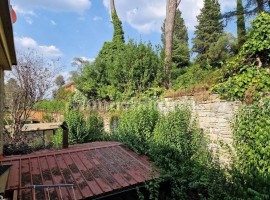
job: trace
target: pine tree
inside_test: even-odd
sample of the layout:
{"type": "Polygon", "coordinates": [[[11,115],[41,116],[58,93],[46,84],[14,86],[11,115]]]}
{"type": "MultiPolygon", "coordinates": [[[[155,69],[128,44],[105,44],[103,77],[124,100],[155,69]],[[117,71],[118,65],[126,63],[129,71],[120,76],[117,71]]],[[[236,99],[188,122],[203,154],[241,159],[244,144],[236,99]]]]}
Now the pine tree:
{"type": "Polygon", "coordinates": [[[196,58],[196,61],[200,63],[208,63],[212,65],[216,64],[218,62],[215,60],[211,60],[209,57],[209,52],[210,46],[214,43],[216,43],[223,34],[224,33],[223,26],[222,17],[220,9],[220,5],[217,0],[204,0],[204,5],[199,16],[197,16],[197,19],[199,23],[195,28],[196,28],[195,33],[195,37],[192,39],[193,45],[192,51],[198,53],[198,54],[196,58]]]}
{"type": "MultiPolygon", "coordinates": [[[[245,4],[243,7],[243,11],[245,15],[250,16],[255,16],[262,12],[270,12],[270,0],[244,0],[245,4]]],[[[226,20],[229,20],[234,17],[238,15],[238,9],[224,13],[223,16],[226,20]]]]}
{"type": "MultiPolygon", "coordinates": [[[[181,16],[181,12],[182,11],[178,10],[176,12],[174,30],[173,38],[172,55],[172,70],[176,68],[181,68],[186,66],[189,64],[190,56],[189,48],[188,43],[188,33],[187,28],[185,25],[184,19],[181,16]]],[[[163,27],[161,28],[162,32],[161,41],[162,39],[163,46],[165,46],[165,40],[164,36],[165,32],[165,26],[163,22],[163,27]]]]}
{"type": "Polygon", "coordinates": [[[242,2],[242,0],[237,0],[237,27],[238,43],[238,49],[242,46],[245,41],[246,30],[245,23],[244,10],[242,2]]]}

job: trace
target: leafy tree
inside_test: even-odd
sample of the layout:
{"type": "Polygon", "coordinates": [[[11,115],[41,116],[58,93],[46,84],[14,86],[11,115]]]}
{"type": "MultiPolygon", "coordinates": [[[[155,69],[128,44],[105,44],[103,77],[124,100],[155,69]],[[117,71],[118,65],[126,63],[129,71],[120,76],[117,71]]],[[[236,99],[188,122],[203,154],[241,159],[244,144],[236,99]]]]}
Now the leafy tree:
{"type": "Polygon", "coordinates": [[[220,38],[224,32],[223,29],[223,22],[221,21],[222,17],[220,10],[220,5],[217,0],[204,0],[204,5],[198,17],[197,15],[197,19],[199,23],[195,28],[196,28],[195,32],[195,36],[192,40],[193,44],[193,49],[192,47],[193,52],[194,52],[198,53],[196,57],[196,61],[205,65],[208,63],[211,65],[214,65],[218,63],[223,58],[216,59],[210,58],[209,53],[210,48],[213,44],[217,43],[220,38]]]}
{"type": "Polygon", "coordinates": [[[67,100],[67,99],[70,95],[71,91],[66,91],[63,87],[65,83],[64,77],[61,75],[60,75],[56,77],[55,82],[55,83],[58,87],[57,89],[52,91],[52,95],[54,99],[63,100],[67,100]]]}
{"type": "Polygon", "coordinates": [[[65,83],[64,77],[61,75],[60,75],[56,77],[55,82],[55,83],[58,87],[58,88],[62,87],[65,83]]]}
{"type": "MultiPolygon", "coordinates": [[[[151,44],[146,45],[142,43],[137,44],[131,41],[127,44],[122,46],[123,50],[111,56],[104,52],[111,52],[111,48],[106,49],[104,48],[99,54],[94,63],[85,65],[81,75],[75,82],[77,85],[78,89],[88,96],[88,98],[97,99],[106,99],[115,100],[124,97],[129,98],[127,97],[135,96],[136,92],[143,92],[153,86],[158,86],[162,80],[160,59],[157,54],[153,49],[151,44]]],[[[109,48],[110,44],[108,44],[109,48]]]]}
{"type": "Polygon", "coordinates": [[[71,95],[72,97],[72,92],[69,90],[64,90],[66,89],[62,87],[58,89],[53,91],[53,98],[57,100],[62,100],[66,101],[68,100],[71,95]]]}
{"type": "Polygon", "coordinates": [[[209,60],[212,60],[218,62],[218,61],[220,62],[224,61],[232,56],[236,53],[237,49],[237,44],[236,39],[233,34],[229,33],[223,33],[216,42],[211,44],[209,48],[208,55],[209,60]]]}
{"type": "Polygon", "coordinates": [[[242,0],[237,0],[237,27],[238,43],[238,49],[244,44],[245,40],[246,30],[245,23],[244,10],[242,0]]]}
{"type": "MultiPolygon", "coordinates": [[[[174,30],[173,38],[172,57],[172,69],[185,67],[189,64],[190,56],[188,44],[188,33],[187,28],[185,25],[184,19],[181,16],[181,12],[182,11],[178,10],[176,12],[174,30]]],[[[163,46],[165,46],[165,23],[163,23],[163,27],[161,28],[162,32],[161,41],[162,39],[163,46]]]]}
{"type": "Polygon", "coordinates": [[[5,101],[6,107],[12,122],[9,124],[15,137],[14,141],[22,141],[21,135],[20,133],[21,129],[30,116],[32,108],[34,107],[35,103],[43,99],[45,96],[48,90],[52,85],[52,72],[50,69],[50,65],[51,61],[47,62],[44,58],[39,56],[37,53],[32,50],[22,53],[18,53],[18,65],[14,66],[10,75],[12,79],[8,81],[8,82],[5,88],[5,94],[6,92],[5,101]]]}

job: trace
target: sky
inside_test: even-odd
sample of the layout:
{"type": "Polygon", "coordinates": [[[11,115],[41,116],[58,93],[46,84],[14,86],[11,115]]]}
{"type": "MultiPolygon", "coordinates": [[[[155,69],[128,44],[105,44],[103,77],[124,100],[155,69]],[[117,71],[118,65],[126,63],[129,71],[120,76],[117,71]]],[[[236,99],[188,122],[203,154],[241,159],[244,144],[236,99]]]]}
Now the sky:
{"type": "MultiPolygon", "coordinates": [[[[109,0],[9,0],[17,15],[17,22],[13,25],[16,50],[22,51],[28,49],[34,49],[44,57],[50,59],[60,59],[62,67],[61,72],[65,78],[69,77],[68,72],[77,69],[70,65],[74,57],[81,57],[91,61],[96,57],[104,42],[112,40],[113,28],[111,21],[109,0]]],[[[166,15],[166,0],[115,0],[115,4],[118,15],[123,24],[126,41],[131,38],[137,41],[150,42],[154,45],[160,44],[161,32],[161,27],[166,15]]],[[[182,0],[179,8],[185,21],[185,23],[188,28],[190,41],[193,36],[194,31],[194,27],[197,23],[196,17],[199,13],[203,5],[203,0],[182,0]]],[[[220,0],[221,8],[222,12],[234,9],[236,0],[220,0]]],[[[231,21],[226,30],[235,34],[236,25],[234,21],[231,21]]]]}

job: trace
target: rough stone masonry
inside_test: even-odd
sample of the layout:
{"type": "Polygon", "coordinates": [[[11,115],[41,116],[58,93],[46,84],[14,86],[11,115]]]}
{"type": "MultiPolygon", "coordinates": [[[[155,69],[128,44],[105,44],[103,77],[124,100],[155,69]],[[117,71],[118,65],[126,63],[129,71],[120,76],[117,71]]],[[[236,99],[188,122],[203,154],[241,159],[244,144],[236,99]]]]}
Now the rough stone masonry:
{"type": "Polygon", "coordinates": [[[208,137],[209,135],[210,144],[209,142],[209,147],[215,154],[217,151],[221,152],[219,157],[221,162],[227,162],[230,157],[224,150],[224,148],[221,148],[221,144],[228,144],[231,148],[233,139],[232,135],[231,124],[235,113],[241,104],[240,102],[236,101],[226,101],[222,100],[216,95],[211,95],[204,99],[199,99],[194,96],[188,96],[176,98],[165,98],[165,100],[158,103],[158,106],[161,111],[165,113],[175,108],[175,106],[183,104],[187,104],[191,106],[193,114],[193,116],[197,118],[199,126],[208,137]]]}

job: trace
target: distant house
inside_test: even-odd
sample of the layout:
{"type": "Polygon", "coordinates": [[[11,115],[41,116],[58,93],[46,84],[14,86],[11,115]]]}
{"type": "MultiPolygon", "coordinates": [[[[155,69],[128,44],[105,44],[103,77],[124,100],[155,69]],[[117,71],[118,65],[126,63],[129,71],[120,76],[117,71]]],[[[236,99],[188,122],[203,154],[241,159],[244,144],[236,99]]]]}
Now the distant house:
{"type": "MultiPolygon", "coordinates": [[[[10,7],[9,1],[7,0],[1,0],[0,3],[0,57],[0,160],[3,153],[3,125],[4,127],[3,119],[4,93],[4,70],[11,70],[12,65],[17,65],[15,49],[14,45],[13,28],[12,24],[11,11],[14,13],[10,7]]],[[[1,177],[1,172],[0,175],[1,177]]]]}
{"type": "Polygon", "coordinates": [[[69,83],[67,83],[67,84],[63,86],[66,92],[67,91],[71,91],[72,93],[76,91],[75,85],[73,81],[69,83]]]}
{"type": "Polygon", "coordinates": [[[9,167],[9,175],[5,187],[5,198],[16,200],[19,199],[77,199],[101,199],[105,200],[120,199],[125,200],[136,199],[137,189],[145,187],[145,181],[157,178],[159,174],[153,170],[152,165],[148,160],[146,156],[139,156],[125,147],[121,143],[115,142],[95,142],[91,143],[70,146],[69,148],[60,150],[37,152],[33,154],[7,157],[1,161],[5,166],[9,167]]]}

